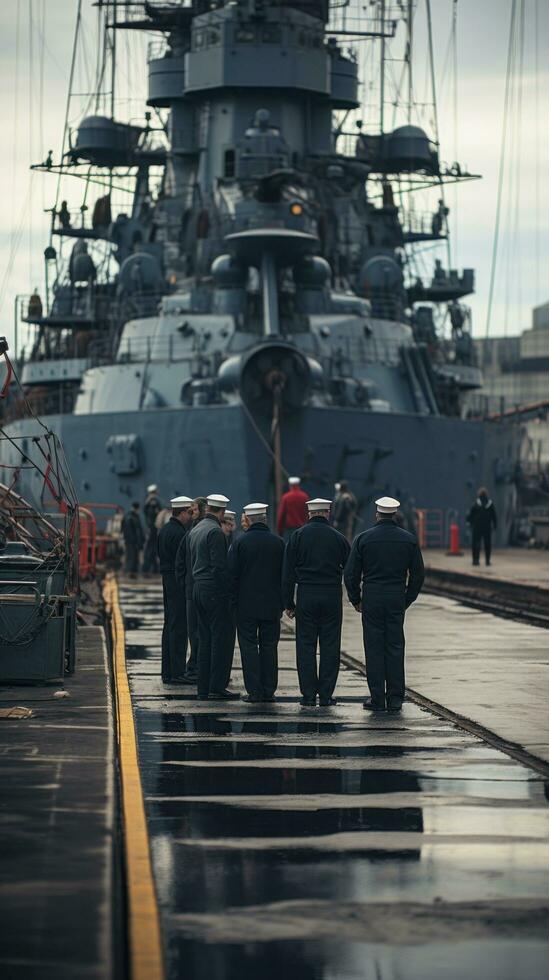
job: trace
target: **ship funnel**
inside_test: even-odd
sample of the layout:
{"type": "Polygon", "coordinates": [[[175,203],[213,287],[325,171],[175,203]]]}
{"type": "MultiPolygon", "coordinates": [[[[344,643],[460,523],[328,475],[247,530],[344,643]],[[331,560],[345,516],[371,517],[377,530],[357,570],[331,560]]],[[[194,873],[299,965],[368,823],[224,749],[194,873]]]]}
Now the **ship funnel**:
{"type": "Polygon", "coordinates": [[[278,269],[297,265],[304,256],[313,252],[319,247],[319,241],[315,236],[299,231],[283,228],[259,228],[231,234],[226,237],[227,245],[239,263],[259,268],[263,302],[263,330],[265,338],[280,335],[278,293],[278,269]]]}

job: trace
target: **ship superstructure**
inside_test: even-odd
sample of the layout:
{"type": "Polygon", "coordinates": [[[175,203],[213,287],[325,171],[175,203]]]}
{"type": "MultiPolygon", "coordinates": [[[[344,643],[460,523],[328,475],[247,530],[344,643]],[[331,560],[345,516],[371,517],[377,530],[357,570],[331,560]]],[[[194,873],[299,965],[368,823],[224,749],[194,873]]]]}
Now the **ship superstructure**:
{"type": "MultiPolygon", "coordinates": [[[[329,494],[334,480],[348,478],[363,505],[380,492],[395,493],[409,503],[462,517],[479,481],[490,484],[503,515],[511,515],[513,499],[514,427],[462,419],[464,395],[481,385],[464,297],[474,290],[474,271],[445,268],[441,257],[421,276],[413,254],[425,243],[446,243],[449,232],[445,184],[472,176],[441,162],[439,147],[411,117],[389,129],[384,116],[383,71],[386,48],[402,26],[410,33],[415,4],[374,3],[365,15],[359,5],[318,1],[230,0],[100,4],[113,67],[116,63],[115,36],[130,32],[150,33],[147,108],[141,123],[120,121],[106,111],[87,114],[67,141],[63,158],[46,169],[86,175],[87,202],[76,215],[63,200],[53,209],[44,301],[35,293],[22,306],[22,319],[34,329],[18,364],[28,400],[63,440],[81,499],[105,501],[140,498],[148,482],[158,482],[165,499],[178,491],[196,494],[215,485],[229,491],[236,502],[278,498],[287,472],[300,473],[310,492],[329,494]],[[364,119],[356,45],[373,45],[380,53],[381,113],[364,119]],[[436,192],[437,203],[428,214],[415,208],[414,193],[422,188],[436,192]],[[128,207],[113,206],[120,182],[132,189],[128,207]]],[[[18,402],[13,398],[6,411],[7,430],[18,434],[18,402]]]]}

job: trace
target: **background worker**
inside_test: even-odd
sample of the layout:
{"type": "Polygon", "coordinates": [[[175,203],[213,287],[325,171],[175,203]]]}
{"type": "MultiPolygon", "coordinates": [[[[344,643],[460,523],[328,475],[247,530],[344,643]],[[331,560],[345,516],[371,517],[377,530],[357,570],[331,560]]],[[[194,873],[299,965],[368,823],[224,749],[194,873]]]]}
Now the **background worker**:
{"type": "Polygon", "coordinates": [[[191,525],[193,500],[185,496],[178,496],[171,500],[171,517],[158,533],[158,554],[160,571],[162,575],[164,610],[164,624],[162,634],[162,643],[161,674],[163,683],[187,684],[185,677],[187,640],[187,624],[185,603],[182,599],[180,587],[176,584],[175,563],[179,546],[191,525]]]}
{"type": "Polygon", "coordinates": [[[491,563],[492,537],[492,529],[497,529],[497,517],[495,508],[486,488],[480,487],[477,494],[477,498],[467,516],[467,522],[471,525],[472,533],[472,564],[478,566],[480,562],[480,555],[481,545],[484,545],[485,562],[488,567],[491,563]]]}
{"type": "Polygon", "coordinates": [[[342,616],[342,575],[350,550],[349,544],[344,536],[329,524],[331,501],[319,498],[307,501],[308,523],[293,533],[286,546],[283,569],[282,596],[287,616],[296,618],[296,654],[302,706],[315,706],[318,693],[321,707],[336,703],[333,695],[339,671],[342,616]],[[317,670],[317,643],[320,651],[320,662],[317,670]],[[297,583],[297,602],[293,599],[297,583]]]}
{"type": "Polygon", "coordinates": [[[350,601],[362,617],[367,680],[371,696],[364,703],[364,708],[375,711],[400,712],[405,693],[405,678],[404,663],[405,649],[404,626],[405,611],[417,598],[424,580],[424,567],[421,552],[415,536],[395,523],[400,501],[390,497],[382,497],[376,501],[376,524],[356,537],[345,570],[345,582],[350,601]]]}
{"type": "Polygon", "coordinates": [[[210,494],[207,498],[204,518],[191,531],[189,536],[192,576],[194,584],[193,596],[197,612],[199,637],[197,690],[200,699],[232,700],[240,696],[226,689],[228,660],[227,625],[229,618],[230,584],[227,556],[226,538],[221,528],[221,520],[230,499],[220,494],[210,494]]]}
{"type": "MultiPolygon", "coordinates": [[[[185,679],[191,684],[195,685],[197,680],[198,648],[199,644],[197,612],[193,597],[193,591],[192,564],[189,543],[189,534],[187,533],[180,543],[176,554],[175,569],[176,582],[184,599],[186,608],[187,630],[190,651],[185,670],[185,679]]],[[[197,525],[204,517],[206,502],[206,497],[196,497],[193,502],[191,510],[192,517],[191,528],[197,525]]]]}
{"type": "Polygon", "coordinates": [[[143,559],[143,573],[158,573],[158,552],[157,548],[158,532],[156,525],[157,518],[162,509],[162,505],[158,495],[158,488],[156,484],[152,484],[147,487],[147,494],[143,508],[146,530],[146,538],[143,559]]]}
{"type": "Polygon", "coordinates": [[[350,543],[353,540],[357,509],[357,501],[355,495],[349,490],[348,483],[342,480],[339,484],[339,489],[332,508],[332,519],[333,526],[343,534],[350,543]]]}
{"type": "Polygon", "coordinates": [[[287,540],[293,531],[306,524],[308,519],[307,504],[309,496],[300,486],[301,482],[300,477],[292,476],[288,480],[289,489],[280,499],[277,517],[277,531],[280,536],[287,540]]]}
{"type": "Polygon", "coordinates": [[[237,539],[229,551],[229,565],[236,608],[239,643],[244,681],[247,693],[243,700],[250,702],[273,702],[278,680],[278,647],[282,609],[281,581],[284,547],[282,540],[270,531],[267,522],[268,504],[252,503],[243,508],[249,523],[248,531],[237,539]]]}
{"type": "Polygon", "coordinates": [[[121,527],[125,551],[125,570],[129,577],[135,578],[137,574],[139,566],[139,557],[145,541],[145,537],[139,513],[140,507],[139,502],[134,502],[129,510],[123,518],[121,527]]]}

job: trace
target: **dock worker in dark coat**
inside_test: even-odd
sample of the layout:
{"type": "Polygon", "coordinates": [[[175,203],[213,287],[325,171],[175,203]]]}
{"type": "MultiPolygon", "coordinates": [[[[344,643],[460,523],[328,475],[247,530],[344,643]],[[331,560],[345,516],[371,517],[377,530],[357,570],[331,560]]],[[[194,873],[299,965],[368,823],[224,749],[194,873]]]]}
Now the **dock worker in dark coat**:
{"type": "Polygon", "coordinates": [[[250,526],[232,545],[229,551],[229,566],[236,609],[238,635],[244,681],[247,693],[243,700],[250,702],[273,702],[278,680],[278,646],[282,608],[281,578],[284,553],[284,545],[281,538],[271,532],[267,524],[268,504],[252,503],[243,508],[250,526]]]}
{"type": "Polygon", "coordinates": [[[305,707],[315,706],[318,693],[321,707],[336,703],[333,695],[339,671],[342,618],[342,575],[350,550],[349,544],[344,536],[329,524],[331,501],[317,498],[308,501],[308,523],[291,535],[286,546],[283,569],[282,594],[284,607],[288,616],[296,619],[296,646],[298,674],[302,697],[300,703],[305,707]],[[320,663],[317,671],[317,642],[320,650],[320,663]],[[293,599],[297,583],[297,602],[293,599]]]}
{"type": "Polygon", "coordinates": [[[147,487],[147,495],[145,501],[143,510],[146,527],[146,539],[143,558],[143,571],[145,574],[158,572],[158,550],[157,545],[158,533],[156,522],[158,515],[162,509],[162,504],[158,495],[158,488],[156,484],[152,484],[147,487]]]}
{"type": "Polygon", "coordinates": [[[292,532],[307,523],[308,518],[307,503],[309,499],[308,495],[301,487],[301,478],[296,476],[290,476],[288,480],[289,490],[281,496],[277,517],[277,529],[280,536],[287,540],[292,532]]]}
{"type": "Polygon", "coordinates": [[[198,668],[198,695],[200,699],[231,700],[240,696],[226,689],[229,653],[227,639],[227,629],[231,591],[227,555],[227,542],[220,523],[229,500],[222,494],[209,494],[204,519],[191,530],[189,539],[194,587],[193,595],[197,611],[199,635],[198,668]]]}
{"type": "Polygon", "coordinates": [[[472,532],[472,564],[478,566],[480,562],[480,555],[481,545],[484,545],[485,562],[488,567],[491,563],[492,537],[492,530],[497,529],[497,517],[495,507],[485,487],[481,487],[478,491],[477,497],[468,514],[467,521],[471,526],[472,532]]]}
{"type": "Polygon", "coordinates": [[[400,502],[390,497],[382,497],[376,501],[376,524],[356,537],[345,570],[345,582],[350,601],[362,617],[367,679],[371,697],[364,702],[364,708],[375,711],[400,712],[405,693],[405,678],[404,663],[405,649],[404,626],[405,611],[417,598],[424,581],[424,567],[421,552],[415,536],[397,525],[396,517],[400,502]]]}
{"type": "Polygon", "coordinates": [[[138,502],[134,502],[122,521],[122,533],[124,542],[125,554],[125,571],[131,577],[135,578],[139,567],[139,555],[144,545],[145,537],[139,514],[140,506],[138,502]]]}
{"type": "Polygon", "coordinates": [[[159,567],[162,575],[164,610],[164,624],[162,634],[162,649],[161,672],[163,683],[185,684],[186,655],[188,638],[185,601],[175,577],[175,562],[179,546],[190,526],[192,518],[192,499],[185,496],[178,496],[171,500],[171,517],[158,533],[158,547],[159,567]]]}
{"type": "MultiPolygon", "coordinates": [[[[189,541],[189,534],[187,533],[179,545],[176,557],[175,568],[176,581],[185,598],[187,622],[187,628],[190,653],[186,666],[185,677],[188,682],[195,685],[197,681],[197,673],[199,638],[198,631],[198,619],[193,596],[194,584],[192,576],[192,564],[189,541]]],[[[198,497],[193,500],[191,529],[203,519],[206,505],[206,497],[198,497]]]]}

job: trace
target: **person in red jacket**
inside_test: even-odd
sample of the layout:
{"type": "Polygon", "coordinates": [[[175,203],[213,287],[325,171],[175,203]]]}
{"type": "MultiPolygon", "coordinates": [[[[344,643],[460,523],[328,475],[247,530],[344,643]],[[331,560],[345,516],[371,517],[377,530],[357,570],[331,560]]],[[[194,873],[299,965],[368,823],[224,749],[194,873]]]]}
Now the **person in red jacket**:
{"type": "Polygon", "coordinates": [[[307,503],[309,496],[300,486],[301,481],[299,477],[288,477],[289,490],[281,498],[277,518],[277,526],[278,534],[286,539],[289,537],[290,533],[307,523],[308,519],[307,503]]]}

